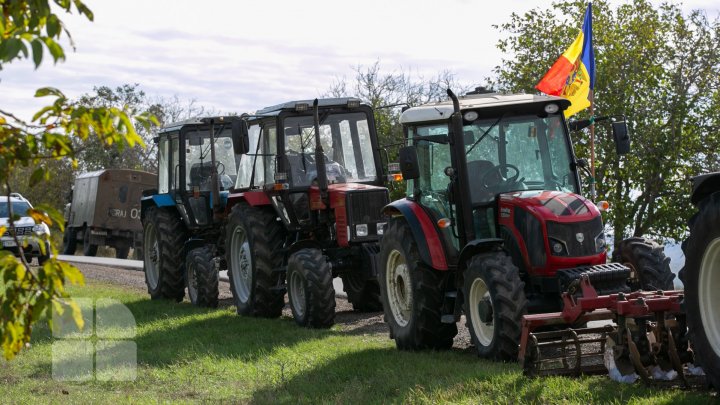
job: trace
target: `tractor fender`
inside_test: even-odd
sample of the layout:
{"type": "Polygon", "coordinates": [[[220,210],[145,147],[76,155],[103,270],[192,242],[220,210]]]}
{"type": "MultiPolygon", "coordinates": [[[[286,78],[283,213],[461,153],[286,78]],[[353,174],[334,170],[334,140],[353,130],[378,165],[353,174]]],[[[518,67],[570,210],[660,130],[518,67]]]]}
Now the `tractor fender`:
{"type": "Polygon", "coordinates": [[[205,239],[197,238],[191,238],[184,243],[184,247],[183,254],[186,255],[192,250],[196,248],[202,247],[208,245],[208,243],[205,239]]]}
{"type": "Polygon", "coordinates": [[[418,248],[421,260],[426,264],[437,270],[448,270],[448,264],[447,255],[439,233],[435,223],[425,211],[420,204],[408,199],[401,199],[393,202],[383,207],[382,214],[389,216],[403,216],[409,225],[418,248]]]}
{"type": "Polygon", "coordinates": [[[146,196],[144,194],[141,198],[141,219],[143,218],[148,208],[153,207],[175,207],[175,202],[173,198],[170,194],[154,194],[146,196]]]}
{"type": "Polygon", "coordinates": [[[476,239],[468,243],[462,250],[459,256],[458,265],[458,270],[464,270],[466,267],[466,263],[470,261],[471,258],[478,254],[487,252],[501,250],[505,240],[498,238],[484,238],[482,239],[476,239]]]}
{"type": "Polygon", "coordinates": [[[717,191],[720,191],[720,172],[715,172],[701,175],[692,178],[693,184],[693,188],[691,196],[691,201],[693,205],[696,205],[706,197],[711,194],[717,191]]]}
{"type": "Polygon", "coordinates": [[[270,199],[264,191],[260,190],[254,190],[250,191],[246,191],[237,193],[229,193],[226,198],[225,208],[228,214],[234,205],[240,202],[245,202],[254,207],[259,206],[271,205],[270,199]]]}

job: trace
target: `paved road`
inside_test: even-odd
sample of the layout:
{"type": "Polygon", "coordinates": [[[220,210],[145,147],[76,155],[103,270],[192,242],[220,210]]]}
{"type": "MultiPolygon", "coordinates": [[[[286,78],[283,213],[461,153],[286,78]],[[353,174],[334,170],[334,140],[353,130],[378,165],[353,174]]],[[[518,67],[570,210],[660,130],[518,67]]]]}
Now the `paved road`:
{"type": "MultiPolygon", "coordinates": [[[[143,262],[139,260],[128,260],[104,257],[75,256],[73,255],[58,255],[58,259],[69,262],[107,266],[142,271],[143,269],[143,262]]],[[[339,296],[346,297],[341,279],[336,277],[334,280],[334,287],[337,295],[339,296]]],[[[228,278],[227,271],[220,271],[220,280],[222,281],[229,282],[228,278]]]]}

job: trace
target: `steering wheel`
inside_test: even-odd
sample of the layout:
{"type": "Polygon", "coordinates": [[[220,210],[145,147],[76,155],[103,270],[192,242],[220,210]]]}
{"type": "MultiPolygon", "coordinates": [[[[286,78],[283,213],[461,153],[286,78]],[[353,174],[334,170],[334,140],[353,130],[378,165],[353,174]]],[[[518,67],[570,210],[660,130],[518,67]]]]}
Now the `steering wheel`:
{"type": "Polygon", "coordinates": [[[225,166],[222,162],[218,161],[216,161],[216,168],[218,175],[220,175],[224,174],[225,170],[225,166]]]}
{"type": "Polygon", "coordinates": [[[488,183],[491,174],[496,174],[499,181],[491,185],[494,186],[504,183],[514,183],[518,178],[520,173],[518,168],[516,166],[509,164],[499,164],[483,174],[479,181],[479,183],[483,188],[488,189],[492,186],[488,183]],[[515,172],[514,175],[507,177],[507,178],[503,176],[503,169],[511,169],[515,172]]]}

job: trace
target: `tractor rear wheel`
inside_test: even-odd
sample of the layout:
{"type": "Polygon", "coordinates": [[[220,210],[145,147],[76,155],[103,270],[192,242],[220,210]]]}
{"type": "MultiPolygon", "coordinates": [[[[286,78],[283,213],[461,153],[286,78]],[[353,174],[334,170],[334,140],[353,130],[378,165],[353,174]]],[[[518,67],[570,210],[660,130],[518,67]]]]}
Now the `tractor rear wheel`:
{"type": "Polygon", "coordinates": [[[510,361],[517,359],[519,340],[520,340],[522,316],[527,313],[527,300],[524,293],[524,284],[520,278],[518,269],[504,252],[497,251],[478,254],[471,259],[465,272],[463,294],[465,298],[464,310],[472,341],[480,357],[497,360],[510,361]]]}
{"type": "Polygon", "coordinates": [[[651,240],[645,238],[633,237],[617,243],[614,249],[612,259],[615,262],[621,263],[631,268],[635,276],[633,281],[627,283],[632,291],[641,290],[651,291],[660,290],[670,290],[674,289],[673,281],[675,277],[670,268],[670,259],[665,256],[662,246],[651,240]]]}
{"type": "Polygon", "coordinates": [[[67,226],[66,225],[65,231],[63,235],[62,253],[66,255],[74,255],[76,251],[77,247],[77,229],[67,226]]]}
{"type": "Polygon", "coordinates": [[[166,210],[151,206],[143,218],[143,231],[144,271],[148,291],[152,299],[170,299],[180,302],[184,296],[184,278],[183,269],[184,265],[183,248],[186,237],[186,232],[180,218],[166,210]]]}
{"type": "Polygon", "coordinates": [[[274,318],[280,317],[284,304],[284,291],[275,289],[281,284],[281,273],[272,271],[282,265],[283,256],[278,253],[284,242],[284,230],[272,210],[264,208],[255,208],[241,203],[233,206],[228,221],[226,243],[226,258],[231,291],[233,295],[238,314],[274,318]]]}
{"type": "Polygon", "coordinates": [[[288,260],[287,282],[288,288],[288,298],[295,322],[301,326],[316,328],[327,328],[333,325],[335,314],[335,294],[333,283],[332,271],[325,257],[319,249],[306,248],[293,253],[288,260]]]}
{"type": "Polygon", "coordinates": [[[186,283],[189,297],[192,304],[201,307],[215,308],[218,306],[219,286],[219,275],[216,269],[213,255],[209,247],[205,246],[193,249],[187,254],[186,261],[186,283]]]}
{"type": "Polygon", "coordinates": [[[390,330],[390,335],[395,341],[397,348],[401,350],[446,349],[452,347],[454,337],[457,333],[456,323],[441,323],[441,316],[444,294],[443,285],[447,274],[418,265],[420,259],[417,245],[409,226],[403,218],[393,218],[389,223],[381,242],[381,264],[378,278],[385,318],[390,330]]]}
{"type": "Polygon", "coordinates": [[[380,298],[380,288],[377,279],[367,279],[362,271],[357,270],[341,274],[343,288],[348,297],[348,301],[352,304],[355,311],[362,312],[371,312],[382,311],[383,307],[380,298]]]}
{"type": "Polygon", "coordinates": [[[710,384],[720,391],[720,293],[720,224],[720,192],[716,192],[698,203],[699,211],[689,221],[690,235],[683,245],[683,249],[686,259],[685,266],[681,272],[681,276],[685,289],[685,307],[690,340],[693,344],[696,360],[703,368],[710,384]]]}

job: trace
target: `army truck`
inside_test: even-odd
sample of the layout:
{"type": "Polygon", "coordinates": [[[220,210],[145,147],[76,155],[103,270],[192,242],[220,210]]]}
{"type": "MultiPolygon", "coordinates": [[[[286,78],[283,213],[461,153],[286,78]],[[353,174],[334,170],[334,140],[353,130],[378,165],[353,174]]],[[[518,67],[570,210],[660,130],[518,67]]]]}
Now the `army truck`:
{"type": "Polygon", "coordinates": [[[143,257],[139,254],[142,247],[142,225],[140,219],[140,201],[143,190],[154,188],[157,183],[157,175],[142,171],[123,169],[107,169],[82,174],[76,178],[74,185],[68,197],[68,203],[65,208],[65,218],[66,224],[62,250],[63,254],[75,254],[78,244],[82,244],[84,256],[95,256],[99,246],[107,246],[115,248],[117,258],[127,258],[131,247],[135,248],[136,257],[143,257]]]}

